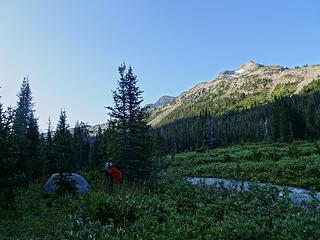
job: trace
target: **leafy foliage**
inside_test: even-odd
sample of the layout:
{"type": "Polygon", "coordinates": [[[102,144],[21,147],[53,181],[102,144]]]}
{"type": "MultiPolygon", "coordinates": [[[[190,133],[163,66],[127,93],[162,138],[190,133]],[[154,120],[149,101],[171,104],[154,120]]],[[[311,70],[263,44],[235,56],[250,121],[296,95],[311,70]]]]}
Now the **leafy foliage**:
{"type": "MultiPolygon", "coordinates": [[[[250,191],[236,191],[218,186],[210,188],[190,185],[175,172],[170,170],[159,172],[148,188],[138,188],[133,185],[123,185],[116,188],[112,196],[100,191],[101,181],[93,181],[95,191],[89,193],[80,198],[70,196],[60,197],[52,197],[53,207],[46,207],[45,200],[37,197],[39,185],[31,185],[29,189],[18,192],[17,203],[18,208],[10,213],[3,211],[0,221],[0,234],[5,239],[13,239],[18,237],[24,239],[148,239],[306,239],[318,239],[320,235],[318,227],[320,223],[320,214],[315,202],[293,205],[286,195],[279,197],[278,189],[252,186],[250,191]]],[[[89,179],[101,179],[92,172],[83,175],[89,179]]]]}
{"type": "Polygon", "coordinates": [[[185,169],[188,176],[216,177],[263,182],[268,182],[281,185],[296,186],[308,188],[313,188],[320,190],[319,184],[320,155],[317,147],[319,141],[313,142],[301,141],[290,143],[256,143],[236,145],[225,147],[221,147],[211,150],[203,152],[188,152],[175,154],[174,158],[167,156],[164,164],[185,169]]]}

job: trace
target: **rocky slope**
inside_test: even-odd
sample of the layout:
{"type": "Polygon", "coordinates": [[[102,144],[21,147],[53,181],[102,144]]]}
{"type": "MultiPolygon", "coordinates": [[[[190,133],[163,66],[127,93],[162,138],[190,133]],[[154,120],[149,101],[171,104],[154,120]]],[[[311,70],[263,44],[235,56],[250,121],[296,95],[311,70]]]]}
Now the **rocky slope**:
{"type": "Polygon", "coordinates": [[[174,99],[176,97],[168,96],[163,96],[161,97],[160,97],[158,101],[156,103],[152,104],[147,104],[146,107],[148,107],[149,110],[153,110],[155,109],[163,106],[174,99]]]}
{"type": "Polygon", "coordinates": [[[208,82],[201,83],[189,90],[184,92],[170,102],[161,107],[154,109],[151,113],[149,124],[153,126],[157,126],[179,119],[191,116],[197,115],[205,109],[216,115],[220,115],[232,111],[247,109],[273,100],[275,96],[286,96],[294,94],[299,94],[305,86],[309,84],[312,80],[320,78],[320,65],[306,66],[293,69],[285,68],[281,66],[266,66],[249,61],[237,69],[229,71],[222,72],[208,82]]]}

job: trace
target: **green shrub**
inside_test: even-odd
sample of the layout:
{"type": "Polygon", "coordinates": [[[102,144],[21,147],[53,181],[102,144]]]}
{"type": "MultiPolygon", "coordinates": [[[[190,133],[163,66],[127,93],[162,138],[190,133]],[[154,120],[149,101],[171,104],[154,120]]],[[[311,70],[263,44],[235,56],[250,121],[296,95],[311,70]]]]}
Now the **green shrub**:
{"type": "Polygon", "coordinates": [[[93,222],[89,221],[89,222],[84,221],[78,214],[74,214],[72,215],[68,215],[65,220],[59,223],[55,232],[50,238],[51,239],[71,240],[86,239],[104,239],[108,236],[115,234],[116,230],[113,225],[102,225],[99,221],[93,222]]]}
{"type": "MultiPolygon", "coordinates": [[[[80,197],[67,196],[50,198],[54,203],[53,207],[47,208],[44,199],[39,198],[40,192],[40,184],[30,185],[28,189],[21,189],[17,194],[17,209],[6,214],[1,213],[0,226],[0,237],[6,239],[122,239],[126,240],[133,239],[266,239],[319,239],[320,214],[317,201],[295,205],[289,200],[287,190],[281,198],[277,188],[269,187],[250,186],[250,191],[235,191],[235,187],[228,189],[221,185],[209,187],[191,185],[173,168],[159,171],[147,188],[140,186],[124,185],[117,187],[111,196],[102,191],[96,190],[97,186],[93,185],[94,191],[80,197]]],[[[235,163],[214,163],[210,166],[223,171],[229,171],[234,174],[233,170],[254,169],[258,172],[271,166],[266,163],[248,161],[235,163]]],[[[301,157],[301,161],[317,162],[315,157],[301,157]]],[[[288,159],[275,163],[278,164],[293,160],[288,159]]],[[[97,179],[96,184],[100,184],[97,179]]],[[[270,172],[268,168],[266,172],[270,172]]]]}
{"type": "Polygon", "coordinates": [[[284,143],[269,143],[265,142],[259,143],[249,143],[227,147],[220,147],[216,149],[209,150],[203,153],[190,153],[186,152],[182,154],[177,154],[176,156],[181,164],[173,164],[177,168],[181,168],[190,170],[188,173],[194,176],[230,178],[263,182],[268,182],[283,185],[290,185],[308,188],[313,187],[320,190],[319,183],[320,179],[316,169],[317,164],[320,160],[320,146],[319,142],[295,141],[290,144],[284,143]]]}
{"type": "Polygon", "coordinates": [[[298,157],[300,153],[300,151],[296,142],[291,142],[293,143],[289,144],[288,149],[288,155],[293,158],[296,157],[298,157]]]}

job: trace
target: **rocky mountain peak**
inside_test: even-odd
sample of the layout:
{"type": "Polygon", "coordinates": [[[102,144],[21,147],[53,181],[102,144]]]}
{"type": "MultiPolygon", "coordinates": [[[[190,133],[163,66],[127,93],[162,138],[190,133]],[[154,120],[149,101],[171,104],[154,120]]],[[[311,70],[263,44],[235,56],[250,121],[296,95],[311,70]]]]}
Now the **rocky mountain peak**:
{"type": "Polygon", "coordinates": [[[176,97],[168,96],[164,96],[160,97],[158,101],[156,103],[152,104],[148,104],[145,106],[149,108],[149,110],[151,110],[161,107],[167,103],[173,100],[176,97]]]}
{"type": "Polygon", "coordinates": [[[240,73],[247,71],[251,71],[256,69],[262,67],[263,65],[256,63],[252,61],[249,61],[245,63],[246,64],[241,65],[241,67],[235,70],[235,72],[240,73]]]}
{"type": "Polygon", "coordinates": [[[234,70],[229,71],[229,70],[224,71],[217,75],[216,79],[222,79],[232,77],[240,74],[244,72],[251,71],[259,68],[265,65],[258,64],[252,61],[249,61],[244,64],[240,66],[241,67],[234,70]]]}
{"type": "Polygon", "coordinates": [[[175,97],[169,96],[163,96],[159,98],[158,102],[160,103],[167,102],[173,99],[175,97]]]}

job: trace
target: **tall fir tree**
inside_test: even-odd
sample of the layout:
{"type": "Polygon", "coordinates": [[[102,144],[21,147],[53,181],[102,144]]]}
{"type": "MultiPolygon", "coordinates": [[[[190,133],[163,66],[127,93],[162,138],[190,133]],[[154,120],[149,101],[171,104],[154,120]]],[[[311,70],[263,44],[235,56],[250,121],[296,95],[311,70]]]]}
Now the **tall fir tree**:
{"type": "Polygon", "coordinates": [[[8,208],[13,199],[13,195],[15,187],[18,186],[16,168],[16,160],[14,154],[14,150],[13,145],[14,141],[12,127],[13,119],[14,115],[13,111],[9,109],[6,111],[4,111],[2,103],[0,101],[0,167],[1,171],[0,172],[0,187],[1,191],[0,196],[0,208],[8,208]]]}
{"type": "Polygon", "coordinates": [[[37,121],[38,120],[31,116],[29,125],[27,129],[26,136],[28,140],[27,150],[29,154],[30,160],[30,165],[32,177],[35,178],[42,176],[42,168],[38,166],[43,166],[43,159],[40,158],[40,148],[41,146],[39,129],[37,121]]]}
{"type": "Polygon", "coordinates": [[[0,197],[0,208],[10,208],[14,197],[14,192],[16,188],[26,183],[25,177],[17,172],[17,163],[15,151],[15,143],[14,145],[15,138],[13,129],[13,125],[15,113],[14,109],[10,107],[5,111],[1,102],[0,103],[0,170],[0,190],[1,188],[0,197]]]}
{"type": "Polygon", "coordinates": [[[15,150],[17,161],[17,172],[26,174],[28,178],[35,177],[39,177],[40,173],[38,170],[39,162],[40,162],[39,155],[40,147],[39,132],[37,120],[34,115],[34,105],[31,91],[28,79],[24,78],[19,92],[18,97],[17,107],[15,111],[15,115],[13,123],[13,128],[15,139],[15,150]]]}
{"type": "Polygon", "coordinates": [[[41,172],[42,177],[43,176],[47,176],[49,171],[48,167],[47,150],[47,146],[46,139],[43,133],[42,135],[41,133],[40,138],[40,151],[39,156],[42,160],[41,162],[41,166],[38,166],[41,172]]]}
{"type": "MultiPolygon", "coordinates": [[[[1,102],[0,103],[0,159],[2,160],[10,158],[12,158],[14,150],[12,146],[13,144],[13,136],[12,125],[14,117],[14,114],[12,109],[7,109],[9,110],[5,111],[1,102]]],[[[4,171],[0,171],[1,173],[4,171]]]]}
{"type": "Polygon", "coordinates": [[[98,167],[102,168],[105,158],[105,150],[104,152],[105,146],[104,141],[104,137],[102,133],[101,127],[99,127],[98,130],[98,132],[94,139],[94,140],[91,145],[89,155],[89,167],[90,169],[94,169],[98,167]]]}
{"type": "Polygon", "coordinates": [[[131,181],[139,180],[148,178],[150,174],[150,168],[151,138],[149,132],[149,127],[146,123],[147,115],[147,110],[141,107],[142,100],[142,92],[137,85],[137,76],[134,75],[131,67],[127,68],[125,64],[122,64],[119,68],[120,80],[119,78],[117,90],[113,91],[114,107],[109,107],[111,120],[110,123],[110,127],[114,129],[119,143],[119,150],[114,158],[117,158],[117,163],[119,167],[123,172],[128,180],[131,181]]]}
{"type": "Polygon", "coordinates": [[[159,130],[158,129],[153,132],[152,133],[152,153],[154,157],[158,157],[164,155],[166,152],[165,140],[164,139],[161,135],[159,130]]]}
{"type": "Polygon", "coordinates": [[[51,119],[49,117],[48,124],[47,135],[45,143],[46,145],[46,156],[48,169],[48,173],[51,174],[55,173],[57,171],[54,156],[53,147],[53,143],[51,119]]]}
{"type": "Polygon", "coordinates": [[[217,137],[217,131],[216,126],[215,119],[211,117],[211,116],[207,114],[205,118],[205,122],[203,128],[203,133],[204,141],[206,148],[211,149],[218,146],[219,145],[219,141],[217,137]]]}
{"type": "Polygon", "coordinates": [[[81,123],[77,122],[74,129],[73,138],[73,156],[74,160],[73,160],[76,169],[83,169],[87,167],[88,167],[89,157],[89,151],[90,147],[89,140],[89,134],[87,128],[86,128],[84,123],[82,121],[81,123]]]}
{"type": "Polygon", "coordinates": [[[60,173],[65,172],[71,172],[74,165],[72,159],[73,161],[72,146],[72,134],[70,133],[69,126],[67,122],[67,116],[65,110],[61,110],[58,125],[57,123],[56,131],[53,138],[53,142],[54,162],[54,169],[58,172],[60,173]]]}
{"type": "Polygon", "coordinates": [[[51,126],[51,121],[49,117],[47,133],[45,134],[41,134],[40,137],[40,147],[41,145],[40,155],[41,159],[44,159],[40,162],[42,162],[41,169],[43,177],[44,176],[46,176],[55,172],[56,172],[53,168],[54,161],[52,141],[51,126]]]}
{"type": "Polygon", "coordinates": [[[273,141],[275,141],[279,140],[280,136],[280,115],[281,109],[279,105],[279,104],[274,103],[272,106],[271,119],[271,130],[272,134],[271,136],[273,141]]]}

